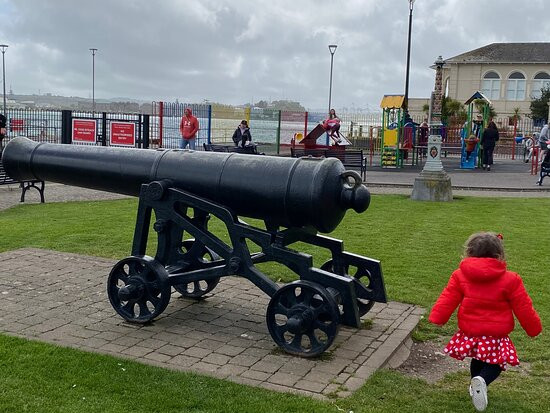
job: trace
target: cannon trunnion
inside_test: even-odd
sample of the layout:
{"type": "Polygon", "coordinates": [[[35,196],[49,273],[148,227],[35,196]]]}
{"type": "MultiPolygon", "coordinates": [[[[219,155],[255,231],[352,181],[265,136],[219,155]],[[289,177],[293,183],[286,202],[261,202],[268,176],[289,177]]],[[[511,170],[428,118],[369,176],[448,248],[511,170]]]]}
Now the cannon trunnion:
{"type": "Polygon", "coordinates": [[[161,151],[45,144],[38,144],[24,138],[16,138],[7,145],[2,159],[6,172],[15,179],[34,178],[140,196],[131,255],[115,264],[108,277],[107,289],[110,302],[117,313],[127,321],[135,323],[149,323],[164,311],[169,303],[173,288],[184,297],[199,299],[214,290],[221,277],[235,275],[246,278],[271,297],[266,313],[267,327],[275,342],[287,352],[304,357],[317,356],[330,347],[341,324],[359,328],[361,323],[360,317],[367,313],[375,302],[387,302],[380,261],[343,251],[343,242],[317,233],[333,231],[350,207],[361,213],[368,207],[370,195],[356,172],[346,171],[338,159],[295,159],[174,150],[161,151]],[[256,264],[273,261],[282,264],[297,274],[299,280],[280,286],[259,270],[256,264]],[[313,257],[288,247],[299,242],[328,249],[333,257],[318,269],[313,266],[313,257]],[[218,218],[226,228],[228,237],[221,238],[208,229],[210,216],[218,218]],[[155,258],[145,255],[151,225],[157,235],[158,243],[155,258]],[[265,229],[245,223],[240,217],[258,218],[264,222],[265,229]],[[248,247],[254,243],[259,252],[251,252],[248,247]]]}

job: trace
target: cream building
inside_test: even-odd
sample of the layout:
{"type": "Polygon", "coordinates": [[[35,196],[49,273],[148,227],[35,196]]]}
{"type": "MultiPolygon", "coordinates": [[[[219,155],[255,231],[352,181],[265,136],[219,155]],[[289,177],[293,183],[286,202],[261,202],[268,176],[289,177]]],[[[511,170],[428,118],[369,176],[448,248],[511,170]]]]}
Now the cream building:
{"type": "Polygon", "coordinates": [[[493,106],[499,117],[514,114],[514,109],[519,108],[521,114],[530,114],[530,103],[532,98],[540,97],[542,87],[550,87],[550,43],[495,43],[446,59],[443,69],[443,84],[446,95],[463,103],[479,90],[492,102],[493,106]]]}

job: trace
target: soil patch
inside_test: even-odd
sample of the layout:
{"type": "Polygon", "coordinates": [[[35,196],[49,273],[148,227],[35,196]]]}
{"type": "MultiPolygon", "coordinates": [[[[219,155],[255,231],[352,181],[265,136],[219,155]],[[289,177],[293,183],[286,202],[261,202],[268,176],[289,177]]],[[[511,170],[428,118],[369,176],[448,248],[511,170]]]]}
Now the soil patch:
{"type": "MultiPolygon", "coordinates": [[[[434,383],[440,380],[447,374],[462,371],[469,372],[470,358],[467,358],[463,361],[457,360],[445,354],[443,350],[448,341],[439,339],[439,341],[414,342],[408,359],[399,367],[395,370],[400,372],[407,376],[422,379],[430,383],[434,383]]],[[[523,362],[518,367],[509,367],[508,370],[515,371],[525,374],[529,374],[530,368],[530,363],[523,362]]]]}
{"type": "Polygon", "coordinates": [[[459,371],[469,371],[469,358],[463,361],[459,361],[443,353],[443,349],[446,345],[446,341],[427,341],[425,342],[414,342],[408,359],[396,370],[408,376],[425,380],[429,383],[433,383],[439,381],[447,374],[459,371]]]}

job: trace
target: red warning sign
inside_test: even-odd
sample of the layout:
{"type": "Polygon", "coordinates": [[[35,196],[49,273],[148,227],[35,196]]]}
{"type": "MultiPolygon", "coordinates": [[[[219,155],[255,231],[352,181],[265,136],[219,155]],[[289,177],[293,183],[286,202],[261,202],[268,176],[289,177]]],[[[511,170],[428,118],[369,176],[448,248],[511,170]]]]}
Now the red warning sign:
{"type": "Polygon", "coordinates": [[[135,130],[136,132],[136,127],[135,123],[131,122],[110,122],[110,141],[111,145],[117,145],[130,146],[135,147],[136,141],[135,130]]]}
{"type": "Polygon", "coordinates": [[[72,142],[81,142],[96,143],[96,137],[97,125],[96,120],[84,119],[72,119],[72,142]]]}

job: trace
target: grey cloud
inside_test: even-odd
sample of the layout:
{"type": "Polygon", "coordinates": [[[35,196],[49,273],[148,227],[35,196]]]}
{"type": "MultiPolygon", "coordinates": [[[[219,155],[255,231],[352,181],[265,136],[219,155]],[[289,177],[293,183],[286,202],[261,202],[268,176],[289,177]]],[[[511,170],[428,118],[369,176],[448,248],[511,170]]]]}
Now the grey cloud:
{"type": "MultiPolygon", "coordinates": [[[[327,44],[338,43],[334,61],[333,106],[377,107],[383,93],[403,93],[404,86],[408,15],[408,0],[305,0],[301,1],[279,0],[173,0],[155,1],[139,0],[79,2],[63,0],[45,2],[26,0],[1,0],[0,41],[11,45],[6,54],[6,81],[18,93],[46,92],[85,96],[91,95],[91,46],[99,49],[96,59],[96,97],[124,96],[146,100],[201,101],[205,99],[236,104],[255,99],[294,99],[311,109],[325,108],[328,97],[330,59],[327,44]]],[[[544,1],[519,2],[511,0],[417,0],[414,7],[410,89],[411,97],[427,97],[433,86],[433,73],[429,67],[438,55],[450,57],[495,41],[546,41],[550,35],[550,25],[540,25],[539,17],[547,14],[544,1]]]]}

